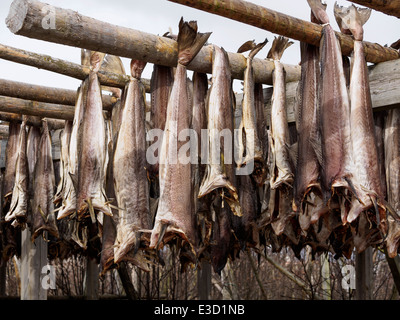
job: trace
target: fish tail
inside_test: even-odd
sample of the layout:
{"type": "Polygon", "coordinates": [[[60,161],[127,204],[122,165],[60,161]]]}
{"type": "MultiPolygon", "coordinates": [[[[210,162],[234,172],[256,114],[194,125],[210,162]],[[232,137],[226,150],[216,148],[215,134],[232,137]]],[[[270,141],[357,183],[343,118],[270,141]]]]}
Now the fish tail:
{"type": "Polygon", "coordinates": [[[336,2],[335,4],[334,11],[335,18],[340,28],[342,33],[348,34],[352,34],[355,40],[359,41],[363,41],[363,26],[368,20],[371,14],[371,9],[367,8],[357,8],[356,6],[352,5],[348,7],[339,6],[336,2]]]}
{"type": "Polygon", "coordinates": [[[276,60],[280,60],[284,52],[287,48],[293,44],[294,43],[287,38],[282,36],[277,36],[279,37],[275,37],[270,50],[268,53],[267,58],[270,59],[276,60]]]}
{"type": "Polygon", "coordinates": [[[321,0],[307,0],[308,3],[311,8],[312,12],[312,20],[313,20],[321,24],[325,24],[329,23],[329,17],[326,12],[326,10],[327,4],[323,4],[321,0]]]}
{"type": "Polygon", "coordinates": [[[120,57],[108,54],[104,57],[101,67],[101,70],[108,71],[106,72],[111,72],[124,75],[126,74],[124,66],[120,57]]]}
{"type": "Polygon", "coordinates": [[[237,53],[243,53],[251,50],[255,48],[256,44],[254,40],[250,40],[241,45],[237,51],[237,53]]]}
{"type": "Polygon", "coordinates": [[[185,22],[182,17],[179,23],[179,31],[177,39],[178,45],[178,63],[187,66],[197,54],[208,39],[211,33],[197,33],[197,22],[195,21],[185,22]]]}
{"type": "Polygon", "coordinates": [[[132,59],[130,65],[132,78],[133,77],[137,79],[140,79],[143,71],[146,65],[146,63],[145,61],[137,60],[132,59]]]}
{"type": "Polygon", "coordinates": [[[105,54],[100,52],[95,51],[91,51],[90,58],[90,65],[92,69],[94,72],[98,72],[100,69],[105,56],[105,54]]]}
{"type": "MultiPolygon", "coordinates": [[[[253,59],[258,52],[261,51],[268,42],[268,41],[267,37],[263,42],[256,44],[251,50],[248,57],[249,59],[253,59]]],[[[292,42],[288,45],[290,45],[294,42],[292,42]]]]}

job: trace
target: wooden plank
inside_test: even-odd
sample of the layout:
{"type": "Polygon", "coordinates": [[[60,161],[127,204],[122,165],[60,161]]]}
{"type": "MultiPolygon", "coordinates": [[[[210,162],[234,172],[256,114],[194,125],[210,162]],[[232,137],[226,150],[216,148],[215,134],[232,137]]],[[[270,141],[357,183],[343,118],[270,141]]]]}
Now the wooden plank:
{"type": "MultiPolygon", "coordinates": [[[[22,122],[22,120],[23,116],[19,114],[13,113],[4,112],[0,112],[0,120],[4,122],[9,122],[13,121],[22,122]]],[[[48,118],[46,118],[48,123],[49,130],[56,130],[62,128],[64,128],[65,124],[65,121],[63,120],[48,118]]],[[[35,126],[40,127],[42,126],[42,122],[40,117],[32,116],[25,116],[27,125],[30,126],[35,126]]]]}
{"type": "MultiPolygon", "coordinates": [[[[28,0],[14,0],[10,7],[10,11],[6,22],[9,29],[15,34],[56,43],[98,51],[122,57],[145,61],[151,63],[173,67],[177,65],[177,44],[175,40],[111,24],[82,15],[74,11],[51,6],[54,13],[55,28],[43,28],[42,21],[48,19],[47,14],[49,8],[47,4],[38,1],[28,0]],[[45,10],[41,10],[46,6],[45,10]]],[[[198,54],[188,66],[189,70],[205,73],[212,73],[212,53],[213,47],[209,45],[202,48],[198,54]]],[[[254,74],[256,82],[272,84],[272,79],[271,75],[274,68],[273,61],[254,59],[254,74]]],[[[243,79],[243,73],[246,67],[246,58],[240,53],[228,53],[232,77],[236,79],[243,79]]],[[[294,81],[299,79],[301,67],[286,65],[287,81],[294,81]]],[[[205,27],[200,27],[199,31],[206,32],[205,27]]]]}
{"type": "Polygon", "coordinates": [[[398,1],[376,0],[348,0],[348,1],[359,4],[384,13],[390,15],[400,18],[400,2],[398,1]]]}
{"type": "MultiPolygon", "coordinates": [[[[319,46],[322,33],[322,26],[281,13],[266,8],[246,1],[238,0],[169,0],[169,1],[181,4],[238,21],[290,38],[313,45],[319,46]]],[[[399,52],[391,48],[384,47],[378,44],[364,41],[363,43],[367,61],[375,63],[396,59],[400,57],[399,52]]],[[[349,56],[353,52],[354,41],[351,36],[336,32],[336,34],[340,42],[343,55],[349,56]]]]}
{"type": "Polygon", "coordinates": [[[198,299],[201,300],[210,300],[211,296],[211,264],[207,261],[202,261],[201,263],[201,267],[198,269],[197,274],[197,279],[198,299]]]}

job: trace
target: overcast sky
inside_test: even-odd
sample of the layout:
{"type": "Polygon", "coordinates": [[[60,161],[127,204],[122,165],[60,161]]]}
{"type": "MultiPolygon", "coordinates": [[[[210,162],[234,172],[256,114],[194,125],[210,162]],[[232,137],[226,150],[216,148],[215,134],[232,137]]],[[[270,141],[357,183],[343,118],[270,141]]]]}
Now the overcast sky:
{"type": "MultiPolygon", "coordinates": [[[[135,0],[131,1],[123,0],[70,0],[66,1],[56,0],[42,1],[58,7],[74,10],[84,15],[114,24],[150,33],[161,35],[170,29],[175,33],[177,33],[179,19],[183,16],[184,20],[196,20],[200,32],[213,32],[208,42],[224,47],[226,51],[236,52],[239,46],[248,40],[254,39],[258,43],[268,38],[269,42],[263,50],[258,54],[257,58],[265,58],[275,35],[269,32],[242,23],[187,7],[164,0],[135,0]]],[[[6,45],[71,61],[80,64],[80,49],[28,38],[12,34],[4,23],[12,0],[0,0],[0,43],[6,45]]],[[[75,89],[80,85],[80,81],[50,72],[18,64],[0,59],[0,78],[47,86],[75,89]]],[[[372,42],[376,42],[382,45],[393,43],[400,38],[400,19],[373,11],[369,20],[364,27],[364,40],[372,42]]],[[[277,11],[302,19],[309,21],[310,10],[306,0],[253,0],[252,2],[277,11]]],[[[282,58],[283,62],[289,64],[298,64],[300,57],[298,41],[287,49],[282,58]]],[[[328,7],[327,11],[334,29],[339,30],[332,13],[335,0],[327,0],[328,7]]],[[[142,77],[150,78],[153,65],[147,65],[142,77]]],[[[351,1],[337,1],[341,5],[349,6],[351,1]]],[[[124,58],[123,62],[128,73],[129,60],[124,58]]],[[[236,85],[235,90],[241,88],[236,85]]]]}

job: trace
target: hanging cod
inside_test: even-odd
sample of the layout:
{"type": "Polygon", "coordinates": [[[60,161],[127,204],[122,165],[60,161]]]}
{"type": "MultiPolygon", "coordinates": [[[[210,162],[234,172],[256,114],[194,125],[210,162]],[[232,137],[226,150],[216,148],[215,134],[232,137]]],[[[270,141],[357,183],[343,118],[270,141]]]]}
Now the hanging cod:
{"type": "Polygon", "coordinates": [[[197,54],[209,37],[211,33],[198,33],[196,21],[184,22],[182,17],[179,24],[179,31],[177,40],[178,46],[178,64],[176,69],[174,83],[169,98],[164,135],[160,151],[159,177],[160,195],[154,226],[151,235],[150,248],[158,247],[162,243],[166,243],[177,235],[193,247],[196,241],[195,221],[191,210],[193,194],[191,178],[191,164],[178,156],[178,152],[187,142],[178,140],[178,135],[190,128],[192,109],[188,95],[187,84],[186,67],[197,54]]]}
{"type": "Polygon", "coordinates": [[[28,200],[29,199],[28,190],[28,172],[27,149],[27,141],[26,122],[25,118],[22,122],[21,127],[19,132],[18,143],[17,157],[16,159],[15,176],[14,184],[9,212],[6,214],[5,219],[6,222],[11,222],[11,225],[15,227],[19,226],[22,230],[25,229],[25,225],[27,220],[28,200]]]}
{"type": "Polygon", "coordinates": [[[118,212],[119,217],[117,227],[117,233],[114,251],[114,262],[117,263],[123,260],[128,260],[137,266],[145,270],[149,270],[144,259],[141,248],[141,235],[143,231],[151,229],[151,221],[149,207],[149,185],[147,177],[146,164],[146,152],[145,109],[144,90],[143,85],[140,80],[141,75],[146,63],[138,60],[131,60],[131,72],[132,78],[126,86],[123,95],[121,115],[121,122],[114,153],[113,166],[114,187],[118,205],[118,212]]]}
{"type": "Polygon", "coordinates": [[[45,118],[42,122],[42,130],[39,143],[38,158],[36,162],[34,173],[33,184],[35,187],[32,204],[32,234],[31,238],[33,242],[41,233],[44,237],[44,231],[46,231],[53,236],[57,238],[60,237],[56,223],[53,200],[55,190],[55,180],[52,156],[52,150],[50,133],[48,127],[47,121],[45,118]]]}

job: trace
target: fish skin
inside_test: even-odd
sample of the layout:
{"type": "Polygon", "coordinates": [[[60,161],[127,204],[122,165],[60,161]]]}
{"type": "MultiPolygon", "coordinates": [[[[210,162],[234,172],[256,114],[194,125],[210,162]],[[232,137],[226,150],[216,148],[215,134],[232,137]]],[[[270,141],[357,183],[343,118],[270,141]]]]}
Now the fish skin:
{"type": "Polygon", "coordinates": [[[285,71],[280,59],[285,49],[292,44],[287,38],[279,36],[274,39],[272,46],[268,54],[269,58],[273,59],[274,64],[273,79],[273,93],[271,105],[271,125],[270,132],[271,136],[270,151],[272,158],[270,172],[270,184],[272,189],[278,189],[287,186],[292,187],[294,176],[288,145],[290,144],[289,130],[286,111],[286,94],[285,71]]]}
{"type": "Polygon", "coordinates": [[[320,157],[321,149],[319,130],[319,106],[318,93],[319,71],[319,52],[317,47],[303,43],[301,43],[301,80],[299,84],[299,98],[296,122],[298,131],[298,144],[297,161],[294,182],[294,205],[300,212],[304,209],[300,206],[309,192],[320,193],[320,164],[318,158],[320,157]]]}
{"type": "MultiPolygon", "coordinates": [[[[168,102],[170,93],[174,79],[173,68],[154,64],[150,84],[151,108],[150,113],[151,125],[152,129],[159,129],[164,131],[166,119],[168,102]]],[[[159,166],[159,162],[149,165],[149,172],[155,191],[157,198],[159,195],[158,176],[159,166]]],[[[159,158],[158,149],[154,150],[154,156],[159,158]]]]}
{"type": "MultiPolygon", "coordinates": [[[[145,229],[150,230],[151,226],[149,206],[149,185],[147,177],[146,161],[145,103],[143,93],[144,89],[140,80],[141,74],[146,64],[144,62],[132,60],[131,64],[132,72],[132,77],[130,81],[126,86],[124,92],[125,97],[123,101],[121,122],[114,152],[113,165],[114,188],[117,200],[119,211],[119,219],[117,227],[117,233],[114,251],[114,262],[117,263],[123,260],[128,253],[134,249],[136,245],[140,245],[140,243],[136,243],[139,230],[145,229]]],[[[134,259],[139,259],[141,254],[139,250],[134,259]]]]}
{"type": "Polygon", "coordinates": [[[19,133],[21,128],[21,124],[17,122],[12,121],[9,125],[9,136],[7,141],[5,158],[6,160],[5,171],[3,179],[3,189],[2,193],[4,198],[3,205],[4,209],[10,202],[14,185],[15,177],[16,165],[16,161],[18,153],[18,143],[19,133]]]}
{"type": "Polygon", "coordinates": [[[228,56],[225,50],[214,45],[213,50],[212,84],[209,90],[207,105],[208,127],[208,162],[205,175],[201,184],[198,197],[202,197],[215,191],[222,195],[224,199],[228,204],[235,215],[241,216],[241,210],[236,186],[235,167],[233,156],[233,135],[234,130],[233,117],[233,105],[234,101],[232,92],[231,79],[231,75],[228,56]],[[228,132],[232,140],[227,143],[227,149],[232,159],[228,159],[229,155],[225,155],[225,139],[220,139],[220,135],[223,136],[223,131],[228,132]],[[218,144],[218,139],[223,140],[218,144]]]}
{"type": "Polygon", "coordinates": [[[349,91],[351,104],[350,119],[352,149],[353,153],[355,186],[357,191],[357,197],[353,197],[351,207],[347,217],[348,222],[354,221],[362,211],[365,211],[373,207],[373,200],[370,198],[383,199],[383,192],[377,143],[369,83],[368,71],[362,42],[363,38],[363,29],[362,24],[368,20],[370,10],[364,10],[360,11],[353,5],[347,8],[340,7],[336,4],[335,11],[337,19],[347,26],[355,38],[351,68],[350,85],[349,91]]]}
{"type": "Polygon", "coordinates": [[[19,226],[22,230],[25,229],[25,225],[27,218],[28,201],[29,197],[28,190],[29,184],[27,150],[27,141],[26,122],[27,121],[23,120],[19,133],[17,155],[15,173],[15,181],[13,189],[10,207],[9,212],[6,214],[5,219],[6,222],[12,222],[13,227],[19,226]]]}
{"type": "Polygon", "coordinates": [[[199,232],[199,245],[206,247],[210,240],[210,231],[208,227],[210,226],[211,222],[209,206],[207,199],[202,198],[198,198],[198,195],[201,182],[204,177],[206,166],[201,160],[202,148],[202,130],[207,129],[206,100],[207,100],[208,84],[207,74],[203,73],[194,72],[192,77],[193,87],[193,107],[191,123],[191,128],[195,131],[197,138],[197,145],[195,146],[197,149],[197,159],[192,159],[192,177],[193,199],[193,205],[192,209],[194,214],[199,232]]]}
{"type": "Polygon", "coordinates": [[[160,154],[159,176],[160,196],[156,215],[150,241],[150,248],[154,248],[171,237],[178,236],[188,243],[193,248],[196,243],[195,221],[192,212],[192,195],[191,164],[182,162],[178,158],[176,153],[187,142],[178,140],[177,134],[190,128],[191,120],[192,108],[188,95],[187,76],[186,67],[189,62],[195,57],[210,35],[210,33],[201,34],[197,32],[197,24],[195,21],[185,22],[181,19],[179,24],[178,45],[178,63],[174,78],[174,83],[170,95],[167,110],[167,115],[164,136],[161,147],[160,154]],[[161,237],[164,229],[166,237],[161,237]],[[174,127],[176,123],[176,133],[174,127]],[[175,157],[175,161],[170,157],[175,157]]]}
{"type": "MultiPolygon", "coordinates": [[[[398,108],[389,110],[385,120],[384,137],[385,163],[387,194],[388,203],[393,207],[398,217],[400,214],[400,111],[398,108]]],[[[385,240],[389,257],[394,258],[397,254],[400,243],[400,222],[390,215],[388,215],[388,234],[386,240],[385,240]]]]}
{"type": "MultiPolygon", "coordinates": [[[[331,199],[332,194],[338,192],[337,188],[348,188],[348,180],[351,179],[351,165],[352,161],[351,156],[350,119],[350,104],[343,67],[343,61],[340,47],[334,31],[330,24],[325,24],[323,28],[320,49],[321,77],[319,93],[320,97],[321,143],[322,164],[321,169],[321,184],[324,195],[324,201],[327,202],[331,199]]],[[[317,14],[312,7],[314,15],[317,14]]],[[[317,19],[323,20],[318,15],[317,19]]]]}
{"type": "Polygon", "coordinates": [[[57,204],[61,202],[65,197],[68,172],[69,147],[72,129],[73,121],[66,120],[64,129],[60,132],[60,146],[61,144],[60,151],[60,179],[54,199],[53,203],[57,204]]]}
{"type": "Polygon", "coordinates": [[[76,193],[77,183],[73,181],[73,176],[75,180],[78,175],[79,163],[78,154],[78,136],[80,133],[83,116],[84,105],[83,104],[84,100],[83,93],[87,92],[88,80],[86,79],[78,90],[73,123],[72,124],[68,153],[67,170],[65,178],[65,185],[64,196],[62,201],[61,208],[58,212],[57,218],[58,220],[66,217],[76,212],[76,193]]]}
{"type": "Polygon", "coordinates": [[[97,52],[91,52],[90,61],[92,68],[88,77],[88,89],[87,94],[83,93],[85,99],[81,129],[78,135],[78,158],[79,166],[77,180],[77,190],[76,207],[79,217],[83,217],[86,212],[90,209],[89,200],[94,210],[101,212],[105,214],[112,215],[111,208],[106,204],[105,189],[105,174],[107,166],[107,155],[106,132],[105,121],[103,113],[101,93],[101,89],[97,74],[105,55],[97,52]]]}
{"type": "Polygon", "coordinates": [[[257,111],[260,112],[260,108],[257,104],[258,110],[256,110],[256,104],[254,74],[252,63],[254,57],[266,44],[268,42],[267,38],[264,42],[254,45],[246,59],[246,67],[244,75],[244,82],[242,108],[242,120],[240,126],[240,138],[240,158],[238,166],[244,166],[253,161],[256,172],[252,172],[259,182],[259,186],[263,184],[266,170],[265,166],[264,147],[261,143],[263,141],[259,135],[259,130],[261,129],[258,125],[257,111]]]}
{"type": "Polygon", "coordinates": [[[57,238],[60,236],[57,228],[54,210],[54,205],[53,201],[55,185],[55,180],[52,156],[51,138],[46,119],[42,120],[42,121],[42,130],[39,145],[39,156],[35,166],[34,181],[35,190],[32,205],[32,233],[31,240],[34,241],[39,235],[45,231],[57,238]]]}

